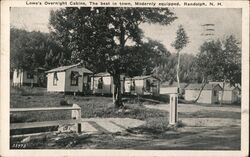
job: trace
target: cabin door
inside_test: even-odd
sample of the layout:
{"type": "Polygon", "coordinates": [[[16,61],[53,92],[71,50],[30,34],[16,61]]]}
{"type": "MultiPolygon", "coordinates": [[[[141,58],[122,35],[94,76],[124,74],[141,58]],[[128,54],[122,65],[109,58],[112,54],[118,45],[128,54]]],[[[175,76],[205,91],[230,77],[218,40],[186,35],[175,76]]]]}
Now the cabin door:
{"type": "Polygon", "coordinates": [[[221,97],[221,93],[218,92],[220,91],[214,90],[213,89],[213,94],[212,99],[213,99],[215,100],[211,102],[214,103],[219,103],[219,98],[221,97]]]}
{"type": "Polygon", "coordinates": [[[82,90],[84,94],[89,94],[90,92],[91,83],[91,79],[89,75],[85,74],[83,74],[83,85],[82,89],[84,90],[82,90]]]}

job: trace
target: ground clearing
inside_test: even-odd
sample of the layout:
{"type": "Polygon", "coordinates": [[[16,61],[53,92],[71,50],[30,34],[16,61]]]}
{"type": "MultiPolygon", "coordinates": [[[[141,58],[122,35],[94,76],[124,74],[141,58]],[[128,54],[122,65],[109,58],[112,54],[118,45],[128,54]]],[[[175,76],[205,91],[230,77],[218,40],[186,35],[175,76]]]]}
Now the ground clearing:
{"type": "MultiPolygon", "coordinates": [[[[82,109],[83,127],[83,134],[67,133],[48,133],[40,138],[36,138],[27,142],[27,148],[42,149],[42,148],[71,149],[136,149],[191,150],[240,150],[240,133],[241,111],[240,106],[222,106],[224,107],[194,105],[190,104],[182,104],[178,106],[179,118],[182,122],[178,127],[172,128],[168,126],[168,105],[164,104],[150,105],[150,102],[145,102],[141,104],[126,102],[127,111],[120,111],[112,106],[112,97],[101,97],[91,96],[85,97],[56,94],[52,94],[44,92],[36,92],[30,91],[25,93],[12,91],[11,96],[11,107],[51,107],[60,106],[60,100],[66,100],[70,103],[77,103],[82,109]],[[88,127],[96,130],[87,130],[88,127]],[[134,121],[136,125],[131,125],[134,121]],[[98,128],[100,125],[102,129],[98,128]]],[[[37,121],[63,119],[70,118],[70,112],[55,112],[51,113],[31,113],[23,115],[11,115],[12,122],[37,121]]],[[[11,138],[11,144],[21,142],[25,137],[11,138]]]]}

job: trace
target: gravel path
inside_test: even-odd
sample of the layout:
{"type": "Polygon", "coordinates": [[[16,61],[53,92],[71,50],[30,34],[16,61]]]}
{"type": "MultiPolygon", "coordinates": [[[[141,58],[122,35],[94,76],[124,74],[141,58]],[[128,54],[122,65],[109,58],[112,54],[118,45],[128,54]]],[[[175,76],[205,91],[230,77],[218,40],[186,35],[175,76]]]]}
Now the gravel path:
{"type": "Polygon", "coordinates": [[[144,124],[145,122],[140,120],[128,118],[87,118],[85,119],[86,118],[82,119],[82,130],[83,132],[92,133],[101,133],[99,132],[110,133],[121,132],[127,129],[127,128],[131,128],[139,126],[144,124]]]}

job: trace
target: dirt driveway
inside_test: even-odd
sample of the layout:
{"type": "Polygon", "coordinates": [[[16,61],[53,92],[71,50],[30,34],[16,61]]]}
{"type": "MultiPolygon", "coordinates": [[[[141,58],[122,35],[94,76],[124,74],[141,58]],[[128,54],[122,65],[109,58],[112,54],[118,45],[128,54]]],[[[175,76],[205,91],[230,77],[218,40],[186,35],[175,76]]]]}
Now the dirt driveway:
{"type": "MultiPolygon", "coordinates": [[[[178,104],[178,108],[179,118],[186,126],[191,127],[210,127],[229,126],[233,125],[240,126],[240,122],[241,108],[238,106],[222,106],[224,107],[216,106],[205,106],[189,104],[178,104]]],[[[158,105],[145,105],[146,108],[156,109],[165,111],[169,112],[169,104],[160,104],[158,105]]]]}
{"type": "MultiPolygon", "coordinates": [[[[235,112],[241,112],[241,108],[238,106],[221,106],[223,107],[217,106],[206,106],[190,104],[178,104],[178,112],[195,112],[203,110],[218,111],[235,112]]],[[[145,107],[150,108],[162,110],[168,111],[169,109],[169,104],[159,104],[155,105],[145,105],[145,107]]]]}
{"type": "MultiPolygon", "coordinates": [[[[133,124],[134,122],[135,126],[141,125],[145,122],[137,120],[122,118],[108,118],[100,119],[96,118],[92,119],[85,119],[84,122],[94,121],[100,126],[99,129],[105,131],[109,130],[109,133],[99,134],[97,135],[93,134],[87,144],[82,143],[74,146],[74,148],[95,149],[115,149],[148,150],[240,150],[241,142],[240,138],[241,134],[240,107],[210,107],[194,105],[186,105],[182,104],[178,105],[178,109],[180,117],[179,120],[181,120],[184,125],[176,130],[170,130],[160,133],[153,133],[155,134],[144,132],[145,133],[127,132],[125,128],[133,124]],[[116,128],[120,127],[120,129],[116,128]]],[[[156,109],[168,111],[168,105],[146,105],[146,108],[156,109]]],[[[90,124],[98,129],[97,125],[90,123],[90,124]]],[[[84,123],[86,130],[87,123],[84,123]]]]}
{"type": "MultiPolygon", "coordinates": [[[[129,118],[83,118],[82,127],[82,134],[63,133],[44,136],[44,140],[48,142],[41,141],[39,146],[39,142],[35,142],[36,146],[31,145],[31,148],[35,148],[66,149],[117,149],[140,150],[240,150],[241,144],[241,116],[240,107],[212,107],[184,104],[178,105],[179,118],[182,122],[183,126],[173,129],[166,130],[159,132],[155,132],[155,130],[149,127],[147,128],[142,127],[139,131],[135,128],[148,123],[147,121],[129,118]]],[[[164,124],[168,122],[168,105],[145,105],[146,109],[158,110],[164,111],[163,114],[167,116],[163,120],[164,124]]]]}

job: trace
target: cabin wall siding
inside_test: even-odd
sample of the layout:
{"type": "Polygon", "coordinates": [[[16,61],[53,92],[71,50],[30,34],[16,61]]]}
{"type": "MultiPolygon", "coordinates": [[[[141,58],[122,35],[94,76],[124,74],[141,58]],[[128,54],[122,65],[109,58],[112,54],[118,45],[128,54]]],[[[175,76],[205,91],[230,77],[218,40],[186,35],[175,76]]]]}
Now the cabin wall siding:
{"type": "MultiPolygon", "coordinates": [[[[200,103],[212,103],[212,99],[211,97],[212,91],[210,90],[203,90],[201,93],[200,97],[197,102],[200,103]]],[[[185,93],[185,100],[189,101],[193,101],[197,98],[199,94],[199,90],[186,90],[185,93]]]]}
{"type": "Polygon", "coordinates": [[[76,67],[66,70],[65,75],[66,73],[65,78],[65,92],[83,92],[83,72],[76,67]],[[78,77],[78,85],[74,86],[76,85],[71,85],[71,75],[72,71],[80,72],[78,73],[82,76],[78,77]]]}
{"type": "MultiPolygon", "coordinates": [[[[239,91],[236,89],[232,90],[224,91],[223,96],[223,98],[222,103],[229,104],[231,104],[239,101],[239,97],[238,95],[239,91]]],[[[221,101],[222,91],[220,91],[219,96],[219,101],[221,101]]]]}
{"type": "Polygon", "coordinates": [[[112,84],[113,80],[111,76],[106,76],[100,77],[94,76],[93,78],[92,76],[91,83],[91,90],[92,90],[94,94],[112,94],[113,90],[113,86],[112,84]],[[103,80],[103,85],[101,89],[98,89],[98,80],[102,78],[103,80]]]}
{"type": "Polygon", "coordinates": [[[54,85],[53,82],[54,77],[54,73],[48,73],[47,76],[47,91],[50,92],[65,92],[65,72],[57,72],[57,78],[58,76],[57,85],[54,85]]]}

